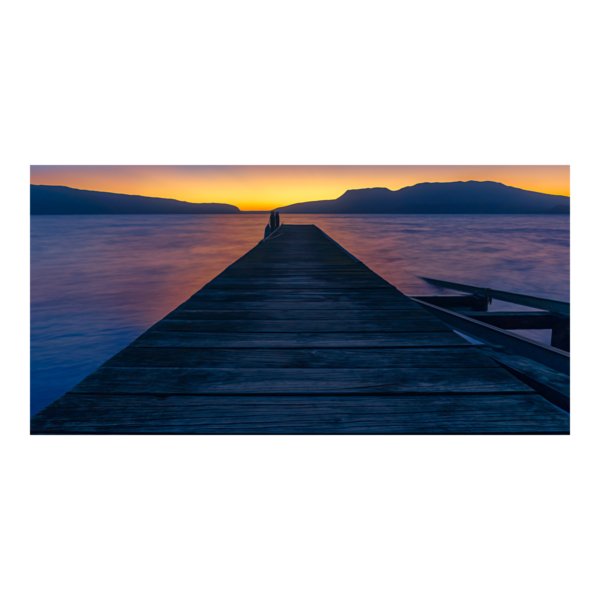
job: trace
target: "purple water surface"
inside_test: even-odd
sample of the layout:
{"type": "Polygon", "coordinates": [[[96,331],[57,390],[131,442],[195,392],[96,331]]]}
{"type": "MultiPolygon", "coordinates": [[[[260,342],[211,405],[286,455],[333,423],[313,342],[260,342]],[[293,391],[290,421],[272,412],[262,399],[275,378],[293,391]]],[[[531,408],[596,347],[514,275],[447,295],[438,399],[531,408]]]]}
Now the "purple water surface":
{"type": "MultiPolygon", "coordinates": [[[[91,215],[87,216],[31,216],[31,411],[32,415],[73,387],[84,377],[158,321],[261,240],[268,215],[91,215]]],[[[342,216],[310,215],[281,215],[283,223],[314,223],[363,262],[406,294],[454,293],[431,286],[418,278],[423,276],[569,301],[569,216],[552,215],[354,215],[342,216]]],[[[549,344],[549,331],[521,332],[549,344]]],[[[495,300],[489,310],[504,310],[517,307],[495,300]]]]}

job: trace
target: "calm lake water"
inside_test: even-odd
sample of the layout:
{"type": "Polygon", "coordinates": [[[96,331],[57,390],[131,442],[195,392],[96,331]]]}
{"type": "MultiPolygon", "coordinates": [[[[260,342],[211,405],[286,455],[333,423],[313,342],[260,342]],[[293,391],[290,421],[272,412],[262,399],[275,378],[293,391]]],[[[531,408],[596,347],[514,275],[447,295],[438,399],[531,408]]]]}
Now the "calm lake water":
{"type": "MultiPolygon", "coordinates": [[[[31,216],[31,415],[37,412],[68,390],[198,290],[261,240],[269,215],[203,216],[199,215],[31,216]]],[[[400,290],[408,294],[454,293],[428,285],[418,278],[423,276],[569,301],[569,217],[557,215],[539,216],[523,215],[362,215],[340,216],[312,215],[282,215],[282,223],[313,223],[400,290]]],[[[521,332],[549,344],[549,331],[521,332]]],[[[513,305],[494,301],[489,310],[505,310],[513,305]]]]}

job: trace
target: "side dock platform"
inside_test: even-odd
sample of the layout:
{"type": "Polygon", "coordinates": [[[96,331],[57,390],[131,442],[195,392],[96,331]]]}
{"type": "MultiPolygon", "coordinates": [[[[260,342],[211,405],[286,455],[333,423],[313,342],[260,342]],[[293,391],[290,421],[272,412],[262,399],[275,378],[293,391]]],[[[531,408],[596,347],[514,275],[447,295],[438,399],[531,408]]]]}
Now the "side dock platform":
{"type": "Polygon", "coordinates": [[[268,237],[80,383],[31,419],[31,434],[569,434],[569,415],[555,406],[339,246],[314,225],[281,225],[268,237]]]}

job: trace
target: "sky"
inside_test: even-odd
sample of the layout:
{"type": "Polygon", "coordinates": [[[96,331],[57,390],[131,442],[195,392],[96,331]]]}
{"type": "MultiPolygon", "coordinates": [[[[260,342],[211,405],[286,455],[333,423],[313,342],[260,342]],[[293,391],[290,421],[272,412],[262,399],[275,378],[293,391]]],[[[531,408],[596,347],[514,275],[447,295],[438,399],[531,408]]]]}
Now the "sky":
{"type": "Polygon", "coordinates": [[[424,182],[479,181],[493,181],[528,190],[570,196],[570,166],[298,166],[122,166],[30,166],[30,184],[61,185],[80,189],[168,198],[191,202],[216,202],[232,204],[243,210],[268,210],[298,202],[335,199],[349,189],[384,187],[394,190],[424,182]]]}

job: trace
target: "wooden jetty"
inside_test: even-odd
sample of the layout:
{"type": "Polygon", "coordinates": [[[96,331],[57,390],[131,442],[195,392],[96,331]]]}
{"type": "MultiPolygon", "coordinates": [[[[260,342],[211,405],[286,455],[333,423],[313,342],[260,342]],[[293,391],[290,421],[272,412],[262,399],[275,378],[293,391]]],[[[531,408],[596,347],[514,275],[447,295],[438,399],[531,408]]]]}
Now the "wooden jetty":
{"type": "Polygon", "coordinates": [[[88,377],[31,419],[31,432],[37,434],[545,434],[569,433],[569,416],[492,358],[360,262],[314,225],[279,225],[279,218],[271,218],[268,237],[88,377]]]}

